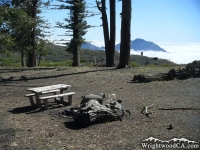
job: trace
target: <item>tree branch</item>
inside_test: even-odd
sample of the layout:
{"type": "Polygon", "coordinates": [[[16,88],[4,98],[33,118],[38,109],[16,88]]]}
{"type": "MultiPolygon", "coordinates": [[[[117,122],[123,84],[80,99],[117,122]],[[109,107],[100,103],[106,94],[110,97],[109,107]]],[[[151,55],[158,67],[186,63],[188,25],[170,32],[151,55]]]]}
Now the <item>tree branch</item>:
{"type": "Polygon", "coordinates": [[[100,7],[100,6],[102,2],[101,2],[97,0],[96,1],[97,7],[101,13],[102,11],[102,7],[100,7]]]}

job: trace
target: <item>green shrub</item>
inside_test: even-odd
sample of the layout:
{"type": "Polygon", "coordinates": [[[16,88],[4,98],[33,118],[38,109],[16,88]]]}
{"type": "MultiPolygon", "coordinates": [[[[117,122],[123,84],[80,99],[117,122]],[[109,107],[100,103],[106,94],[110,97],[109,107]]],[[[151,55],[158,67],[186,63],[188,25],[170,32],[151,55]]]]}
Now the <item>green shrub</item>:
{"type": "Polygon", "coordinates": [[[0,58],[1,66],[14,66],[18,67],[22,65],[21,64],[19,58],[18,59],[8,58],[0,58]]]}
{"type": "Polygon", "coordinates": [[[133,62],[131,62],[130,65],[132,67],[139,67],[139,65],[137,63],[133,62]]]}
{"type": "Polygon", "coordinates": [[[55,61],[43,60],[45,61],[41,61],[40,66],[47,67],[51,67],[62,66],[66,66],[71,67],[72,65],[72,60],[64,61],[55,61]]]}
{"type": "Polygon", "coordinates": [[[162,64],[161,67],[169,67],[171,65],[169,64],[162,64]]]}
{"type": "Polygon", "coordinates": [[[157,65],[153,64],[149,64],[146,66],[151,67],[155,67],[157,65]]]}
{"type": "Polygon", "coordinates": [[[106,67],[106,62],[101,62],[96,66],[101,67],[106,67]]]}
{"type": "Polygon", "coordinates": [[[47,60],[41,60],[40,65],[40,66],[45,67],[51,67],[55,65],[55,63],[51,61],[47,60]]]}
{"type": "Polygon", "coordinates": [[[69,60],[65,62],[64,65],[65,66],[72,67],[72,65],[73,61],[71,60],[69,60]]]}
{"type": "Polygon", "coordinates": [[[87,62],[87,60],[83,58],[82,59],[81,57],[80,62],[87,62]]]}

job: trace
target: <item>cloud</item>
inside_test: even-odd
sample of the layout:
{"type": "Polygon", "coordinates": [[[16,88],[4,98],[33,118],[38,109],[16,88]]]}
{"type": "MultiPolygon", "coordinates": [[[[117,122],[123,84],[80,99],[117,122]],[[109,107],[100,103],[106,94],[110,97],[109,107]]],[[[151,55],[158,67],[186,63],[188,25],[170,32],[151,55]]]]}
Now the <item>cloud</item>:
{"type": "Polygon", "coordinates": [[[70,41],[69,37],[68,39],[63,39],[65,38],[61,39],[57,39],[47,38],[48,41],[56,45],[62,46],[66,46],[67,45],[63,43],[67,43],[65,42],[70,41]]]}
{"type": "MultiPolygon", "coordinates": [[[[184,64],[189,63],[195,60],[200,60],[200,43],[196,43],[192,44],[193,43],[184,44],[180,44],[172,45],[168,43],[169,44],[164,44],[159,46],[161,47],[167,51],[167,53],[163,52],[149,51],[143,51],[143,55],[145,56],[152,57],[156,57],[160,58],[167,59],[174,62],[178,64],[184,64]]],[[[141,51],[137,51],[131,50],[131,54],[136,54],[140,55],[141,51]]]]}
{"type": "MultiPolygon", "coordinates": [[[[88,41],[91,41],[91,44],[95,45],[95,46],[98,46],[98,47],[104,46],[104,41],[103,40],[88,40],[88,41]]],[[[86,40],[87,41],[87,40],[86,40]]]]}
{"type": "MultiPolygon", "coordinates": [[[[96,40],[94,39],[94,40],[88,40],[88,41],[92,41],[91,44],[95,45],[95,46],[101,47],[101,46],[106,46],[104,45],[104,41],[103,40],[97,40],[97,39],[96,40]]],[[[120,43],[119,41],[116,40],[116,42],[115,42],[117,44],[120,43]]],[[[87,41],[87,40],[86,40],[87,41]]]]}
{"type": "MultiPolygon", "coordinates": [[[[67,42],[65,41],[70,41],[70,38],[66,38],[68,39],[64,38],[56,39],[57,38],[52,39],[54,38],[48,38],[49,41],[57,45],[63,46],[67,46],[65,44],[61,44],[67,42]]],[[[104,46],[104,41],[100,40],[87,40],[86,38],[86,42],[88,42],[94,45],[99,47],[104,46]]]]}

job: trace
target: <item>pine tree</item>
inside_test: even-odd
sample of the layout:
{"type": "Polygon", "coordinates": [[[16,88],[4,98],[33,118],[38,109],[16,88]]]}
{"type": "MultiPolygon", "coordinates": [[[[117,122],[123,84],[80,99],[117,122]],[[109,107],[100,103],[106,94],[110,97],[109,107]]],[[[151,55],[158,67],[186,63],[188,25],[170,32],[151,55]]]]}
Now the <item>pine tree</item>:
{"type": "Polygon", "coordinates": [[[67,51],[73,53],[73,61],[72,66],[80,66],[80,49],[81,45],[84,41],[83,35],[84,36],[86,33],[88,28],[92,26],[87,25],[85,18],[87,16],[86,11],[86,4],[84,0],[71,0],[63,1],[65,0],[60,0],[60,2],[66,3],[69,5],[64,5],[64,4],[60,6],[60,9],[66,9],[70,10],[70,14],[69,18],[66,18],[65,21],[69,23],[66,24],[58,22],[57,21],[57,25],[62,28],[67,29],[67,34],[64,35],[67,36],[72,36],[72,37],[71,41],[67,44],[67,51]]]}
{"type": "Polygon", "coordinates": [[[34,26],[34,23],[30,17],[28,17],[26,13],[22,10],[14,7],[10,7],[10,3],[3,3],[5,4],[0,3],[0,36],[0,46],[1,44],[0,52],[3,53],[7,53],[7,54],[11,51],[22,49],[26,48],[24,47],[25,43],[29,41],[28,40],[25,32],[26,29],[29,29],[34,26]],[[21,42],[26,39],[28,41],[21,42]]]}
{"type": "Polygon", "coordinates": [[[12,4],[15,8],[19,8],[19,9],[24,11],[34,23],[34,25],[30,27],[25,29],[19,34],[16,33],[17,37],[18,35],[17,41],[18,39],[17,43],[19,43],[25,47],[22,48],[21,46],[21,57],[22,67],[24,64],[24,58],[25,54],[27,56],[27,60],[26,65],[29,67],[35,67],[36,65],[36,54],[39,52],[41,52],[41,45],[39,45],[44,37],[43,31],[40,29],[40,25],[43,24],[45,24],[45,20],[44,22],[41,17],[37,16],[37,14],[41,13],[40,7],[43,5],[45,5],[45,6],[49,4],[49,1],[47,0],[46,3],[45,3],[40,0],[12,0],[12,4]],[[38,52],[38,48],[39,46],[40,50],[38,52]]]}
{"type": "MultiPolygon", "coordinates": [[[[22,10],[27,13],[28,16],[35,22],[35,26],[34,26],[30,28],[23,32],[27,32],[27,36],[28,42],[27,40],[26,44],[24,43],[26,46],[28,50],[27,51],[27,66],[30,67],[35,67],[36,65],[36,50],[35,43],[36,45],[35,38],[36,20],[37,5],[39,1],[40,0],[12,0],[12,4],[13,6],[22,10]]],[[[21,59],[23,59],[25,51],[23,49],[21,52],[21,59]]],[[[22,66],[25,65],[23,64],[24,60],[22,60],[22,66]]]]}

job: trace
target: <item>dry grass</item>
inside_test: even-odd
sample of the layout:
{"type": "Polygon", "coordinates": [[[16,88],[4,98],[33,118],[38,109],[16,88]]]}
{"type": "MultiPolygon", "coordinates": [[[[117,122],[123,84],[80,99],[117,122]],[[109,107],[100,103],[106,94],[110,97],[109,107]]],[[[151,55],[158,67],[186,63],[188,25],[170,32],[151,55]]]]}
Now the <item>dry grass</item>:
{"type": "Polygon", "coordinates": [[[200,142],[200,122],[199,118],[200,112],[200,78],[193,78],[185,80],[157,81],[146,83],[131,83],[133,76],[138,74],[142,74],[150,76],[154,76],[159,73],[164,73],[168,72],[170,68],[150,67],[141,67],[133,69],[122,69],[116,70],[112,68],[108,69],[104,68],[89,68],[83,67],[81,68],[62,68],[46,69],[22,70],[19,72],[10,72],[11,70],[2,70],[1,78],[8,79],[6,82],[0,82],[0,132],[0,149],[21,149],[52,150],[56,149],[63,150],[69,149],[80,150],[95,150],[142,149],[141,145],[141,141],[151,136],[164,140],[170,139],[174,137],[184,137],[188,139],[200,142]],[[73,96],[73,102],[72,107],[79,106],[81,99],[80,97],[89,93],[95,93],[93,94],[104,93],[108,94],[115,93],[118,99],[123,99],[122,105],[131,111],[131,116],[123,118],[123,121],[110,122],[98,124],[83,128],[73,122],[73,118],[61,116],[58,113],[63,111],[68,107],[60,107],[54,103],[50,110],[42,111],[38,109],[31,108],[28,99],[24,95],[26,93],[26,88],[49,85],[60,83],[71,84],[72,88],[68,90],[78,93],[73,96]],[[153,114],[148,117],[140,113],[142,107],[150,105],[154,103],[154,107],[150,110],[153,114]],[[161,110],[158,108],[173,108],[176,107],[186,107],[195,108],[198,110],[161,110]],[[174,128],[171,130],[167,130],[168,124],[172,124],[174,128]],[[12,75],[13,78],[9,80],[12,75]],[[26,79],[22,78],[23,75],[26,79]]]}

